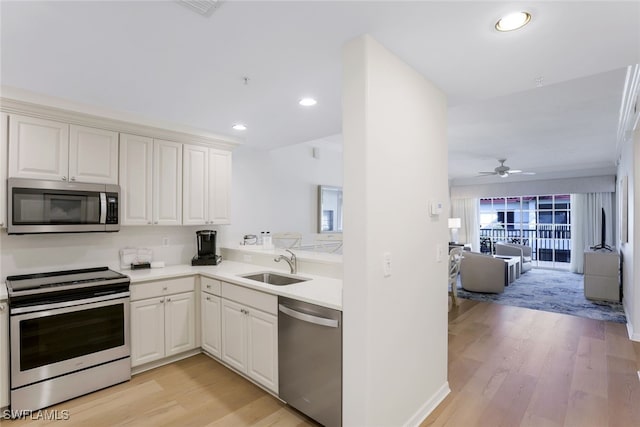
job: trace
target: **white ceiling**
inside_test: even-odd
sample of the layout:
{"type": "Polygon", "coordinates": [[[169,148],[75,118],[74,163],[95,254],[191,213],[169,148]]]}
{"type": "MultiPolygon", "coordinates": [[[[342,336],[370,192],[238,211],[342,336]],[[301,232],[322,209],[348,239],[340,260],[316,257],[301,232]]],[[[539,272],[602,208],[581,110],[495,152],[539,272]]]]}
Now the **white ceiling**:
{"type": "Polygon", "coordinates": [[[450,177],[459,183],[486,182],[495,178],[474,178],[476,171],[494,169],[498,158],[507,157],[510,167],[538,172],[537,178],[614,172],[617,123],[627,65],[640,62],[640,2],[545,1],[493,2],[314,2],[224,1],[210,17],[204,17],[173,1],[86,2],[0,2],[1,23],[1,84],[67,99],[245,138],[247,145],[269,148],[324,138],[341,132],[341,46],[350,39],[367,32],[443,89],[449,96],[450,177]],[[533,14],[532,22],[519,32],[499,33],[492,28],[498,16],[516,9],[526,9],[533,14]],[[317,96],[319,104],[311,109],[298,106],[296,100],[305,95],[317,96]],[[231,124],[241,121],[250,127],[245,133],[231,130],[231,124]],[[544,86],[536,87],[537,77],[543,77],[544,86]]]}

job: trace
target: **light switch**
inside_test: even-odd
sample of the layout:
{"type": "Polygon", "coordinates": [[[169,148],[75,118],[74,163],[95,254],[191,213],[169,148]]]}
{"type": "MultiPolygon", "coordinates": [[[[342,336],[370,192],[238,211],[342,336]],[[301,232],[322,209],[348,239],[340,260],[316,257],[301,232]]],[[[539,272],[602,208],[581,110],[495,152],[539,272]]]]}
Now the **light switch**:
{"type": "Polygon", "coordinates": [[[386,251],[383,255],[383,273],[384,277],[388,277],[391,276],[391,253],[386,251]]]}
{"type": "Polygon", "coordinates": [[[437,244],[436,249],[436,261],[440,263],[441,261],[442,263],[443,255],[443,248],[442,244],[437,244]]]}

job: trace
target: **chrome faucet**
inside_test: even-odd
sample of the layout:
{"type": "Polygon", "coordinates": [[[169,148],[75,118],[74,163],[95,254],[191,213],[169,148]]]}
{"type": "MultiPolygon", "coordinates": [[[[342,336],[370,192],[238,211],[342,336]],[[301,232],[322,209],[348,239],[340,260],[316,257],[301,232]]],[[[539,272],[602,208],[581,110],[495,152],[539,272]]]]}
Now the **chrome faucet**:
{"type": "Polygon", "coordinates": [[[279,262],[283,260],[287,262],[290,268],[291,274],[296,274],[297,272],[297,260],[295,254],[291,251],[287,249],[285,250],[291,254],[291,258],[289,258],[285,255],[280,255],[274,259],[275,262],[279,262]]]}

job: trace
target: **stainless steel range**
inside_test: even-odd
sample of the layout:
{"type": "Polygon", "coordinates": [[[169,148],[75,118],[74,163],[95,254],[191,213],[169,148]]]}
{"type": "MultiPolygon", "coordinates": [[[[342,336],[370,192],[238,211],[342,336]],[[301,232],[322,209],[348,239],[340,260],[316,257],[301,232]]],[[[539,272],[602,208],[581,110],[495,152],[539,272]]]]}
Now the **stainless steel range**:
{"type": "Polygon", "coordinates": [[[11,384],[11,409],[18,411],[35,410],[115,384],[129,380],[131,376],[129,319],[130,290],[130,278],[106,267],[96,268],[14,276],[7,277],[10,314],[11,384]]]}

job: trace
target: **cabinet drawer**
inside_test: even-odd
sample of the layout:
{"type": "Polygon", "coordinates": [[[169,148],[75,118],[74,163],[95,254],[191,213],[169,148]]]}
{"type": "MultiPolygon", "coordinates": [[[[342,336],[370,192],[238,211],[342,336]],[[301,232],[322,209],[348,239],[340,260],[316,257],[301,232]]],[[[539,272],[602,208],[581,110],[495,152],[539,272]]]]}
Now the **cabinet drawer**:
{"type": "Polygon", "coordinates": [[[269,313],[277,315],[277,296],[264,293],[224,282],[222,282],[222,297],[228,299],[256,308],[269,313]]]}
{"type": "Polygon", "coordinates": [[[221,281],[201,276],[201,290],[207,293],[219,296],[221,295],[221,281]]]}
{"type": "Polygon", "coordinates": [[[188,276],[179,278],[141,283],[131,285],[130,289],[132,301],[172,294],[185,292],[194,291],[195,287],[195,280],[194,276],[188,276]]]}

